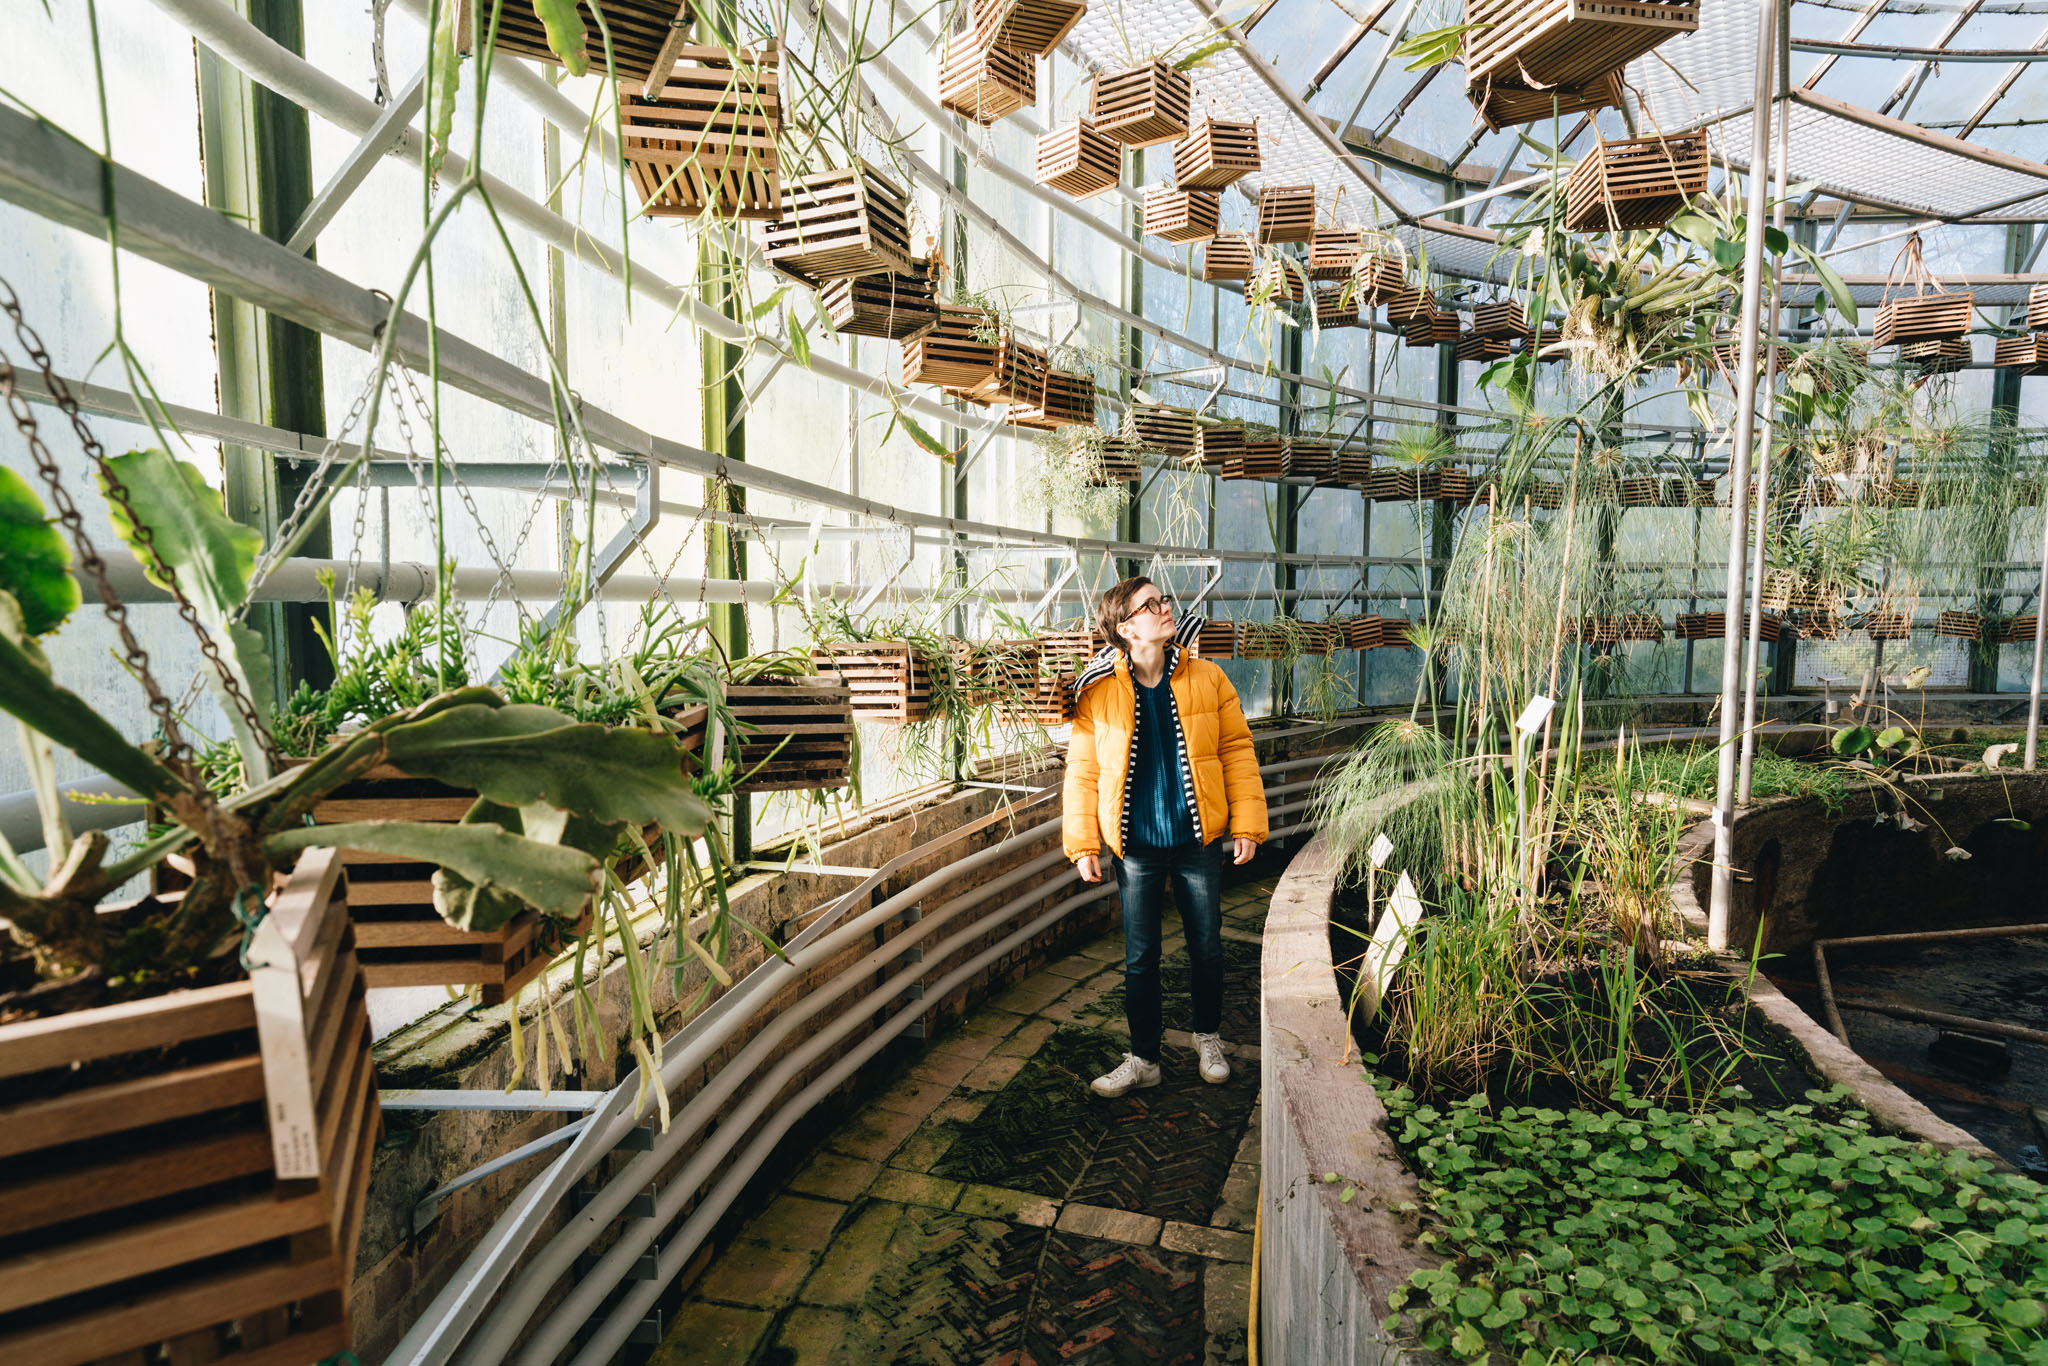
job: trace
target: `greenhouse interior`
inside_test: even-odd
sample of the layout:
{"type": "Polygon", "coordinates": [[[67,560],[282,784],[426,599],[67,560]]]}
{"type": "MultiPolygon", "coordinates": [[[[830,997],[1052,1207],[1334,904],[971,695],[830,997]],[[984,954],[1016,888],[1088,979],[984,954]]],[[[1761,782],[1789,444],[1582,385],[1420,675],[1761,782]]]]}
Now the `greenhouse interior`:
{"type": "Polygon", "coordinates": [[[2038,763],[2047,616],[2048,264],[2048,2],[2033,0],[596,0],[15,0],[0,97],[0,711],[0,1327],[5,1366],[1081,1363],[2048,1362],[2048,785],[2038,763]]]}

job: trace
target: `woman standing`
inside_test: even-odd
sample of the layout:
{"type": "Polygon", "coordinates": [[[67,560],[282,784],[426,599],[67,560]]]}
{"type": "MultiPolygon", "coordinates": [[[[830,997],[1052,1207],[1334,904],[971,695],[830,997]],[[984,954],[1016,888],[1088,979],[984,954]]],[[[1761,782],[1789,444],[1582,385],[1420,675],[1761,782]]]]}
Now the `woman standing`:
{"type": "Polygon", "coordinates": [[[1231,841],[1233,864],[1247,863],[1267,834],[1267,808],[1251,735],[1235,690],[1219,666],[1188,654],[1178,638],[1170,604],[1149,578],[1122,580],[1102,595],[1098,611],[1099,632],[1111,644],[1081,673],[1065,778],[1063,828],[1065,852],[1085,881],[1101,881],[1104,843],[1118,884],[1125,939],[1126,1008],[1133,1047],[1120,1064],[1091,1084],[1096,1094],[1111,1097],[1158,1084],[1161,1033],[1160,932],[1166,886],[1172,882],[1192,967],[1193,1033],[1203,1080],[1222,1084],[1231,1074],[1219,1035],[1223,979],[1220,901],[1224,839],[1231,841]]]}

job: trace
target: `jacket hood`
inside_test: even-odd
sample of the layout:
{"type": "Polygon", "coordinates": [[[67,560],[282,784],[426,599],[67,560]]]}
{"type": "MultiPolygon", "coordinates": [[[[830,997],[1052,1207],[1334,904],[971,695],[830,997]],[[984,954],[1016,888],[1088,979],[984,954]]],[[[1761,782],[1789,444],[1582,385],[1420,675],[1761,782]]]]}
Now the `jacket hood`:
{"type": "MultiPolygon", "coordinates": [[[[1092,658],[1077,677],[1075,685],[1076,697],[1092,685],[1113,674],[1123,653],[1115,646],[1107,644],[1092,658]]],[[[1193,643],[1208,620],[1204,615],[1192,612],[1183,616],[1177,626],[1173,644],[1180,649],[1184,649],[1193,643]]],[[[1178,663],[1178,653],[1169,663],[1169,673],[1178,663]]]]}

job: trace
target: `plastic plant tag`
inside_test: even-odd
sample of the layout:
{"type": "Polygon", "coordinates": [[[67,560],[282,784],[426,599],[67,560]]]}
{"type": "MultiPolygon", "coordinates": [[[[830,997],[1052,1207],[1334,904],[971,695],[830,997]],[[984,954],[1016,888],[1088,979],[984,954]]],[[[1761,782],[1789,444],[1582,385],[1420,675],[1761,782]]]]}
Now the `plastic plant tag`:
{"type": "Polygon", "coordinates": [[[1554,709],[1555,700],[1540,694],[1532,699],[1516,721],[1516,728],[1525,734],[1533,734],[1540,730],[1554,709]]]}
{"type": "Polygon", "coordinates": [[[1423,917],[1423,906],[1410,876],[1403,872],[1364,956],[1365,960],[1359,982],[1360,999],[1368,1019],[1375,1015],[1401,961],[1416,926],[1423,917]]]}
{"type": "Polygon", "coordinates": [[[1387,868],[1387,861],[1395,850],[1390,839],[1382,832],[1375,837],[1368,850],[1369,865],[1377,870],[1387,868]]]}

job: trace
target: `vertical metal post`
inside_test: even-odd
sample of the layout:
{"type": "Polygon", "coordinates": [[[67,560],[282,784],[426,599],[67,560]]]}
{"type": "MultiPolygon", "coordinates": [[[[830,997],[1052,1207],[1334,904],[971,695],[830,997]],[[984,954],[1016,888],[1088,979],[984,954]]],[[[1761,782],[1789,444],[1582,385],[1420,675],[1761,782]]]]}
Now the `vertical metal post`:
{"type": "Polygon", "coordinates": [[[2048,493],[2041,498],[2043,525],[2040,572],[2037,589],[2034,639],[2031,666],[2029,704],[2023,766],[2028,772],[2036,769],[2042,706],[2044,659],[2044,642],[2048,642],[2048,493]]]}
{"type": "MultiPolygon", "coordinates": [[[[1141,503],[1144,481],[1141,467],[1140,479],[1129,484],[1130,496],[1118,522],[1117,539],[1129,542],[1141,542],[1149,539],[1143,534],[1141,503]]],[[[1131,376],[1143,368],[1143,334],[1136,328],[1123,326],[1125,370],[1118,380],[1120,396],[1128,403],[1131,396],[1131,376]]],[[[1134,251],[1130,256],[1125,306],[1136,316],[1144,316],[1144,262],[1134,251]]],[[[1127,207],[1129,234],[1133,240],[1142,242],[1144,234],[1142,209],[1136,204],[1127,207]]],[[[1143,184],[1147,154],[1142,148],[1129,152],[1133,183],[1143,184]]],[[[1143,572],[1144,565],[1134,559],[1124,559],[1118,577],[1126,577],[1143,572]]]]}
{"type": "Polygon", "coordinates": [[[1742,668],[1751,449],[1756,435],[1757,361],[1763,287],[1763,253],[1768,193],[1771,123],[1767,115],[1773,100],[1777,4],[1761,4],[1758,11],[1753,128],[1741,302],[1736,418],[1730,462],[1731,510],[1727,560],[1717,782],[1708,940],[1710,949],[1727,949],[1733,883],[1732,824],[1737,781],[1740,672],[1742,668]]]}
{"type": "MultiPolygon", "coordinates": [[[[746,450],[745,389],[740,369],[741,348],[700,333],[703,375],[703,433],[705,449],[727,462],[743,462],[746,450]]],[[[720,520],[708,519],[704,525],[706,579],[746,579],[746,541],[736,528],[720,520]]],[[[730,272],[742,268],[734,258],[707,239],[700,248],[700,288],[705,302],[736,319],[740,310],[730,272]]],[[[715,643],[728,659],[738,661],[748,653],[748,627],[745,603],[715,603],[708,606],[709,630],[715,643]]],[[[733,794],[730,839],[732,860],[738,864],[752,855],[751,795],[733,794]]],[[[746,491],[738,485],[711,478],[707,483],[703,507],[715,511],[743,512],[746,491]]]]}
{"type": "MultiPolygon", "coordinates": [[[[1299,548],[1299,512],[1305,494],[1295,486],[1283,482],[1277,486],[1275,583],[1280,612],[1299,616],[1299,604],[1286,593],[1297,586],[1295,569],[1290,558],[1299,548]]],[[[1279,426],[1283,435],[1294,436],[1301,431],[1300,416],[1301,388],[1299,378],[1289,378],[1280,383],[1279,426]]],[[[1273,664],[1274,714],[1285,715],[1291,705],[1296,662],[1282,659],[1273,664]]],[[[1300,329],[1287,329],[1282,344],[1283,363],[1289,375],[1299,377],[1303,366],[1303,337],[1300,329]]]]}
{"type": "MultiPolygon", "coordinates": [[[[1752,547],[1751,588],[1755,596],[1748,613],[1743,672],[1743,712],[1736,802],[1745,807],[1750,801],[1758,722],[1757,703],[1761,640],[1761,590],[1765,573],[1765,554],[1769,522],[1770,473],[1775,432],[1775,386],[1781,327],[1780,302],[1784,259],[1781,253],[1773,261],[1766,317],[1768,326],[1758,423],[1760,441],[1755,487],[1756,525],[1752,547]]],[[[1781,98],[1770,110],[1778,138],[1773,226],[1781,232],[1785,227],[1790,128],[1789,102],[1781,98]]],[[[1776,64],[1781,90],[1789,83],[1789,0],[1779,0],[1776,64]]]]}

